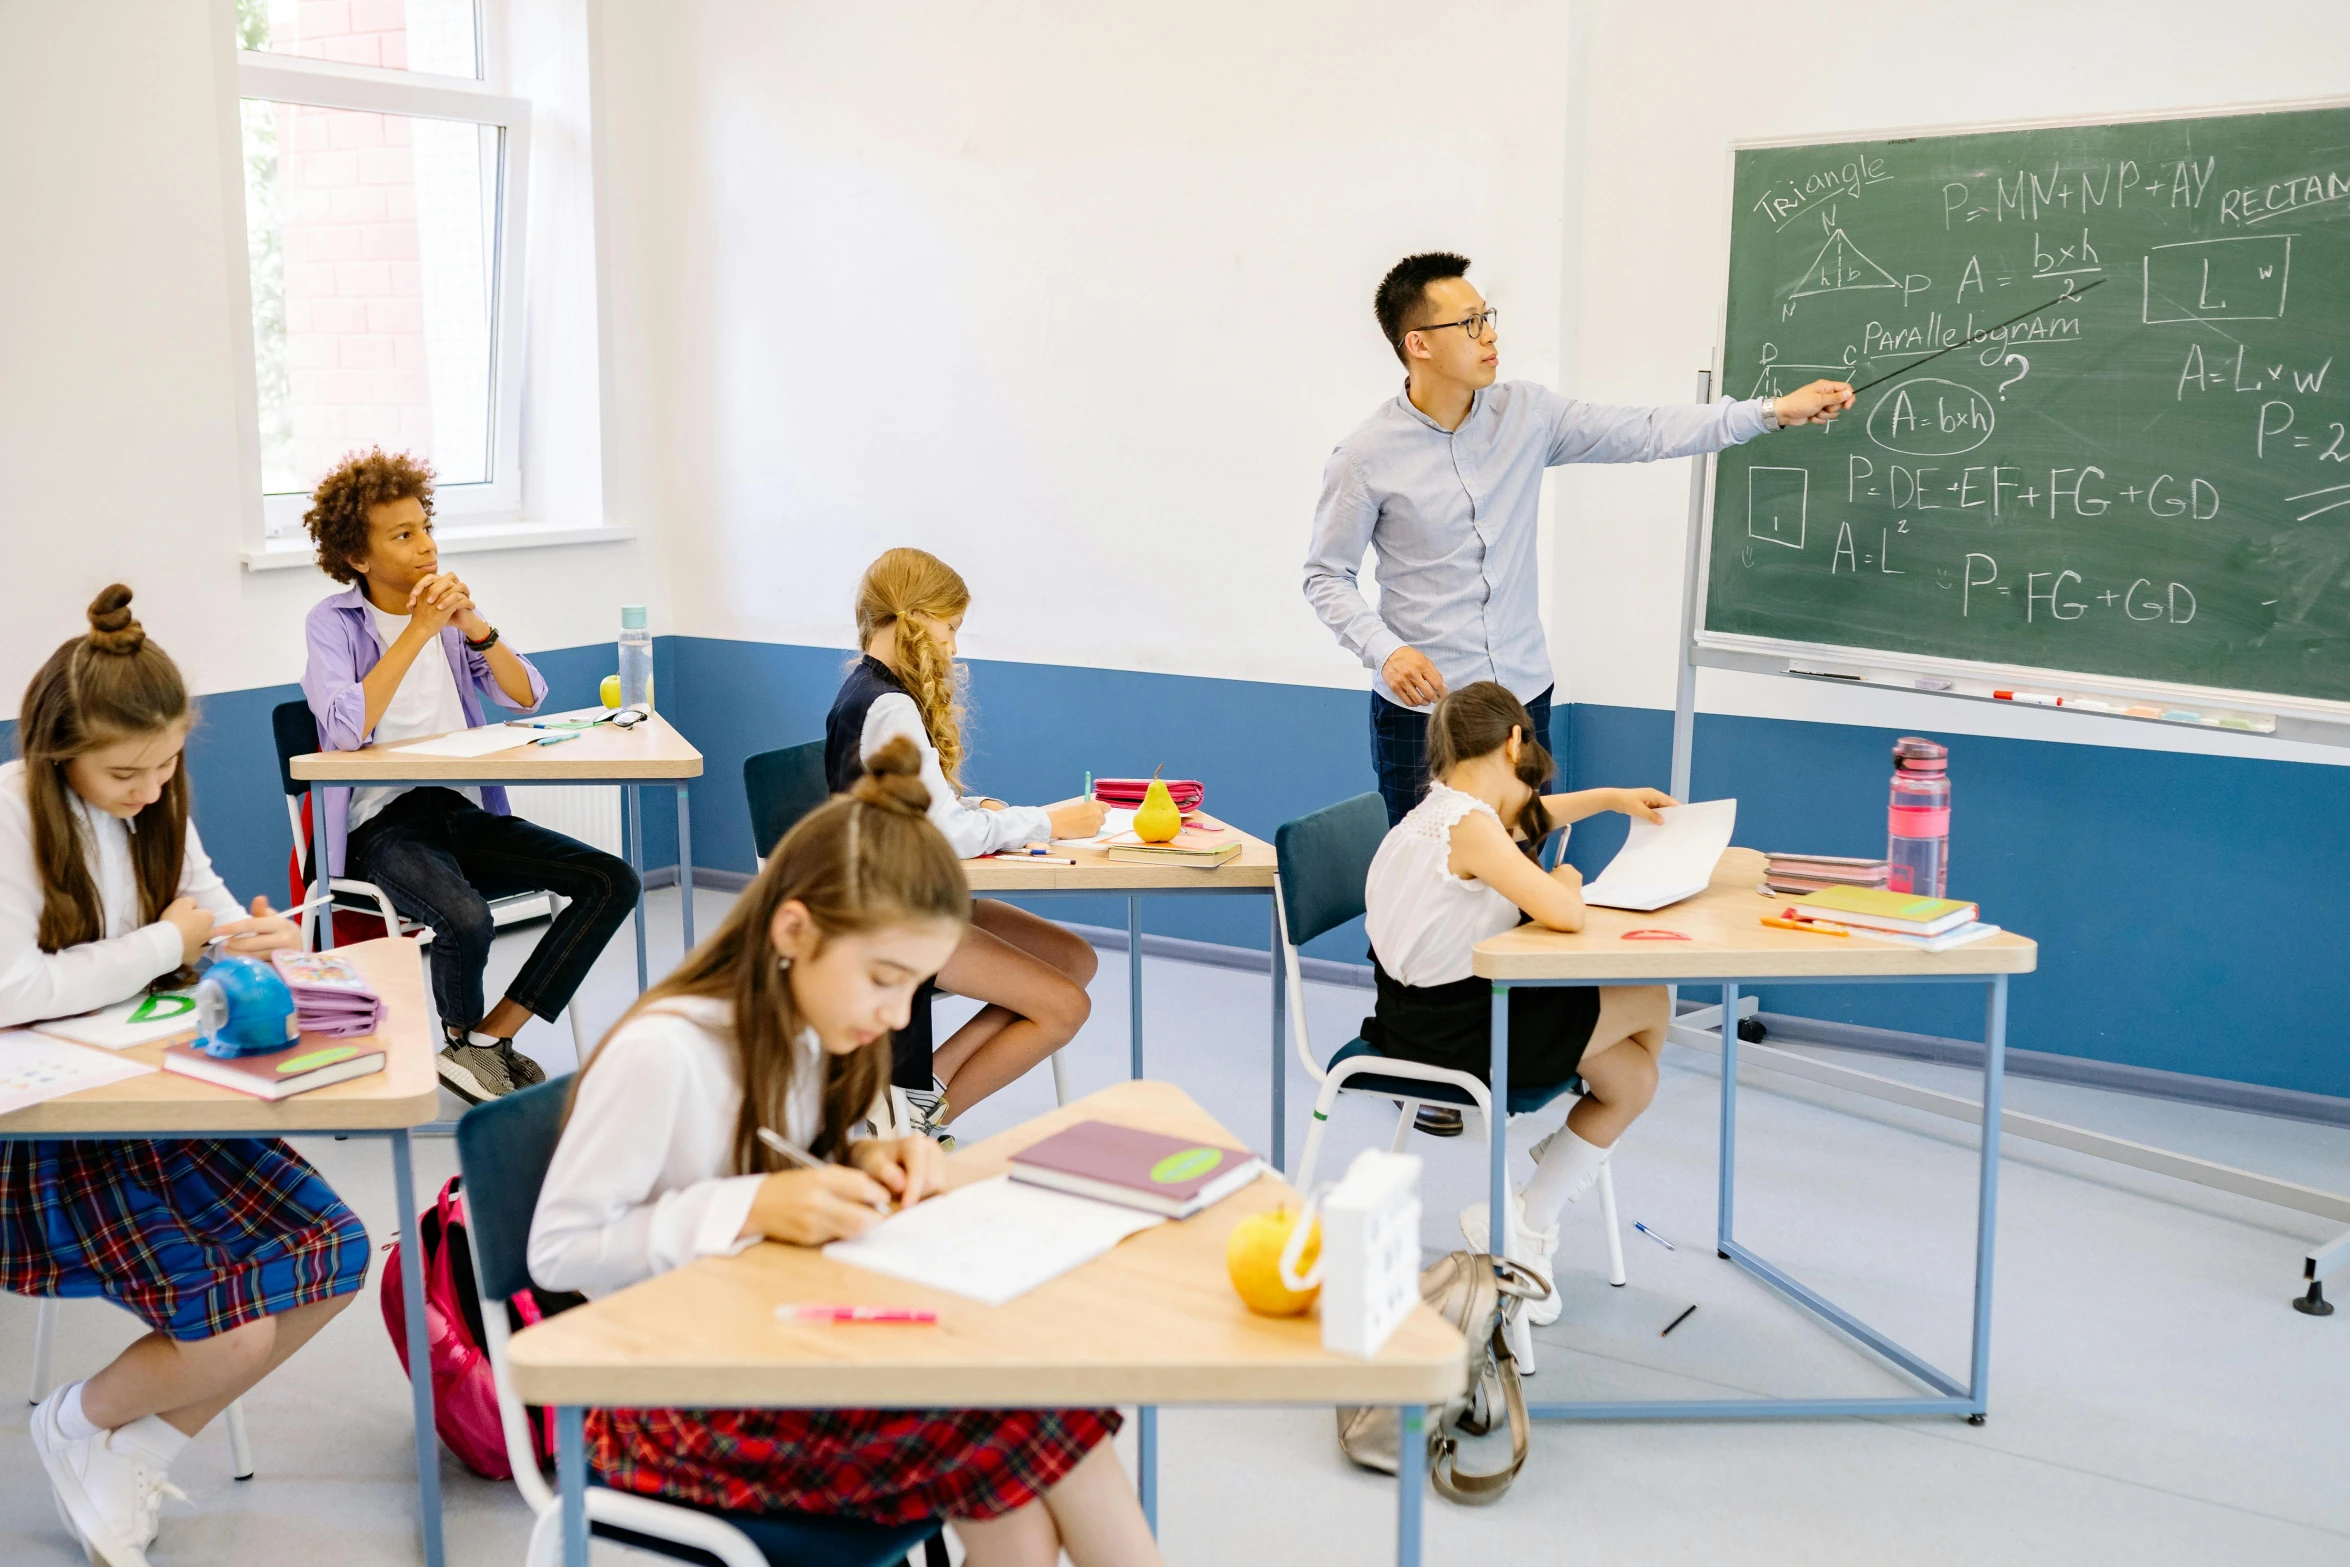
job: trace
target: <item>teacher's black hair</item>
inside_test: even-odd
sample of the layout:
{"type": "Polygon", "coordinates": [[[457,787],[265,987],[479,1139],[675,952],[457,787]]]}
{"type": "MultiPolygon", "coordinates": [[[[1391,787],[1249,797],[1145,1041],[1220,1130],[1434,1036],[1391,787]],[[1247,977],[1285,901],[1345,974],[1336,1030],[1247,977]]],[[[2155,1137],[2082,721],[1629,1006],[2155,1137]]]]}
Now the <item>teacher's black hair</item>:
{"type": "Polygon", "coordinates": [[[1422,323],[1416,318],[1423,305],[1427,286],[1434,281],[1465,275],[1471,264],[1467,257],[1447,252],[1432,252],[1408,256],[1391,268],[1382,280],[1374,297],[1374,312],[1381,329],[1400,361],[1408,363],[1401,343],[1406,333],[1422,323]]]}

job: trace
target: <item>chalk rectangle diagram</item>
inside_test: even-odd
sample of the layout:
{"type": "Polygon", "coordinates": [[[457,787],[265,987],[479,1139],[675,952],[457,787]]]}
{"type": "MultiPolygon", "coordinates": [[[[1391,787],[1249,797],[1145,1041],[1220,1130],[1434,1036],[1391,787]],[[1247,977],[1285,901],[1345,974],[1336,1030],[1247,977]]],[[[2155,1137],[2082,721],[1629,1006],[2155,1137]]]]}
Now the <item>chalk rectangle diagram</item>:
{"type": "Polygon", "coordinates": [[[1808,498],[1808,470],[1803,467],[1756,466],[1748,468],[1748,533],[1750,538],[1799,550],[1804,549],[1808,498]]]}
{"type": "Polygon", "coordinates": [[[2151,247],[2143,262],[2142,323],[2153,324],[2227,320],[2276,320],[2284,317],[2289,273],[2291,234],[2222,237],[2151,247]]]}

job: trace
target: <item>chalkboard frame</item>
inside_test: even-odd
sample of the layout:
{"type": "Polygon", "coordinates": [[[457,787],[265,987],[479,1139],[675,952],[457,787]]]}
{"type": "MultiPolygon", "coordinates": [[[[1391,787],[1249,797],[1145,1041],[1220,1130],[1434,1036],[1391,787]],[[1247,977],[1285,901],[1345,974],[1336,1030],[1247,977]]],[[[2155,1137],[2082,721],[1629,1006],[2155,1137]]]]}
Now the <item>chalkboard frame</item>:
{"type": "MultiPolygon", "coordinates": [[[[1703,457],[1702,501],[1690,510],[1690,578],[1683,620],[1684,659],[1693,666],[1978,701],[2003,701],[1993,690],[2023,690],[2060,698],[2120,699],[2202,714],[2205,721],[2191,724],[2089,707],[2062,706],[2059,710],[2166,727],[2237,733],[2350,748],[2350,702],[2159,681],[1838,644],[1814,643],[1707,630],[1718,469],[1715,453],[1703,457]]],[[[1732,245],[1736,224],[1736,160],[1739,152],[1855,144],[1884,140],[2090,127],[2350,108],[2350,94],[2095,114],[1852,129],[1824,135],[1734,139],[1724,145],[1722,260],[1711,373],[1716,387],[1726,392],[1732,245]]]]}

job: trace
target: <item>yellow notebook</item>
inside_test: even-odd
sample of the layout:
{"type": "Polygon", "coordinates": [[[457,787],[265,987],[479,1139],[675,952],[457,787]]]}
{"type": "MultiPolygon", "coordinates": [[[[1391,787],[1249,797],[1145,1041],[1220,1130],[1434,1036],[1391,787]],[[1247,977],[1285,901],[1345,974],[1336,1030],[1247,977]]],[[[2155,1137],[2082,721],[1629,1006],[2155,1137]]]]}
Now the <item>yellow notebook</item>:
{"type": "Polygon", "coordinates": [[[1978,907],[1973,903],[1873,888],[1838,886],[1823,889],[1793,900],[1790,905],[1798,911],[1860,927],[1883,929],[1907,934],[1933,935],[1978,919],[1978,907]]]}

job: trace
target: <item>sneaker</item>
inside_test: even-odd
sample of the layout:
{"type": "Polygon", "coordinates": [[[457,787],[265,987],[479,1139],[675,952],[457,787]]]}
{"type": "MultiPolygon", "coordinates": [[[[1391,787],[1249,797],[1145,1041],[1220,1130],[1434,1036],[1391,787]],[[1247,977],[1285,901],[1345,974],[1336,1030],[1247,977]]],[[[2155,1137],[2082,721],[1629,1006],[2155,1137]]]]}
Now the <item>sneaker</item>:
{"type": "MultiPolygon", "coordinates": [[[[1547,1326],[1557,1321],[1563,1309],[1563,1300],[1555,1284],[1555,1255],[1559,1240],[1559,1226],[1555,1223],[1542,1232],[1530,1231],[1523,1218],[1523,1197],[1513,1192],[1511,1199],[1517,1245],[1510,1258],[1529,1267],[1549,1289],[1543,1298],[1526,1303],[1525,1316],[1533,1325],[1547,1326]]],[[[1459,1223],[1473,1251],[1490,1252],[1489,1205],[1479,1202],[1461,1211],[1459,1223]]]]}
{"type": "Polygon", "coordinates": [[[116,1433],[104,1431],[80,1441],[67,1438],[57,1424],[57,1411],[67,1389],[57,1389],[35,1409],[29,1434],[50,1478],[60,1515],[93,1560],[107,1567],[148,1567],[144,1551],[157,1532],[161,1502],[167,1495],[186,1501],[186,1494],[170,1483],[164,1468],[132,1447],[115,1442],[116,1433]]]}
{"type": "Polygon", "coordinates": [[[491,1048],[499,1057],[509,1079],[517,1088],[526,1088],[543,1084],[547,1079],[544,1069],[533,1059],[516,1051],[512,1039],[500,1039],[491,1048]]]}
{"type": "Polygon", "coordinates": [[[951,1151],[956,1147],[956,1140],[946,1128],[943,1118],[948,1108],[946,1085],[934,1075],[928,1089],[899,1089],[903,1095],[909,1112],[908,1116],[913,1132],[939,1143],[944,1150],[951,1151]]]}
{"type": "Polygon", "coordinates": [[[1458,1108],[1422,1104],[1418,1109],[1414,1121],[1414,1130],[1436,1137],[1459,1137],[1464,1132],[1464,1113],[1458,1108]]]}
{"type": "Polygon", "coordinates": [[[460,1039],[451,1041],[437,1054],[438,1075],[449,1089],[469,1105],[477,1105],[512,1092],[518,1086],[508,1074],[504,1059],[497,1051],[460,1039]]]}

